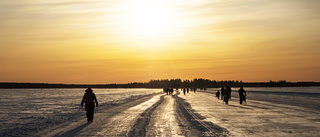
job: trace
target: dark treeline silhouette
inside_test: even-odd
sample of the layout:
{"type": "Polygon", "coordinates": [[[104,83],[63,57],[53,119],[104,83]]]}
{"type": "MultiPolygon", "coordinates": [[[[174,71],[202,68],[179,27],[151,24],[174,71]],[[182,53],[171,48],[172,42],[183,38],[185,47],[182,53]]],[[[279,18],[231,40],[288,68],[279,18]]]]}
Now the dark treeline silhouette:
{"type": "Polygon", "coordinates": [[[0,83],[0,88],[85,88],[89,87],[96,88],[201,88],[216,88],[225,86],[238,87],[242,86],[245,87],[299,87],[316,86],[320,86],[320,82],[287,82],[284,80],[277,81],[261,82],[244,82],[236,80],[219,81],[199,78],[196,78],[192,80],[171,79],[151,80],[146,83],[140,82],[136,82],[125,84],[60,84],[38,83],[5,83],[7,82],[0,83]]]}

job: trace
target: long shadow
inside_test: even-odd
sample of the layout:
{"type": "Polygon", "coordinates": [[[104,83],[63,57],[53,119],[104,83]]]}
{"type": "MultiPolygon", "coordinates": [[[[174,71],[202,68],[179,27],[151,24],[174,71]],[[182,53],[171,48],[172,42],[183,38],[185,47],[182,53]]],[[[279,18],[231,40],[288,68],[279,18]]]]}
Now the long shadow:
{"type": "Polygon", "coordinates": [[[59,133],[53,136],[54,137],[69,137],[77,135],[77,133],[90,124],[88,123],[87,123],[80,125],[80,126],[70,130],[64,133],[63,134],[59,133]]]}
{"type": "Polygon", "coordinates": [[[314,93],[298,92],[289,92],[273,91],[246,91],[249,93],[264,94],[268,94],[281,95],[285,95],[300,96],[306,96],[315,97],[319,97],[320,95],[320,93],[314,93]]]}
{"type": "MultiPolygon", "coordinates": [[[[275,103],[277,104],[281,104],[293,106],[297,106],[305,108],[309,108],[315,110],[320,110],[320,105],[316,102],[314,101],[310,103],[308,100],[302,100],[304,101],[297,100],[293,98],[287,97],[285,96],[300,97],[305,97],[309,98],[310,97],[314,98],[318,98],[320,97],[320,93],[313,93],[295,92],[285,92],[267,91],[247,91],[247,93],[250,93],[250,97],[248,97],[248,100],[252,100],[275,103]],[[255,94],[258,95],[277,95],[273,97],[272,98],[268,97],[258,96],[251,96],[255,94]]],[[[232,96],[232,99],[238,99],[238,95],[236,93],[235,96],[232,96]]],[[[215,94],[214,92],[208,92],[208,91],[204,93],[215,94]]],[[[269,104],[265,104],[263,105],[267,105],[269,104]]],[[[261,108],[264,109],[266,108],[261,108]]]]}
{"type": "MultiPolygon", "coordinates": [[[[228,106],[241,108],[242,109],[251,109],[253,108],[243,107],[245,106],[240,106],[236,105],[228,104],[228,106]]],[[[247,106],[251,106],[249,105],[244,105],[247,106]]]]}
{"type": "Polygon", "coordinates": [[[270,109],[270,108],[258,106],[252,105],[245,105],[248,106],[260,109],[270,109]]]}

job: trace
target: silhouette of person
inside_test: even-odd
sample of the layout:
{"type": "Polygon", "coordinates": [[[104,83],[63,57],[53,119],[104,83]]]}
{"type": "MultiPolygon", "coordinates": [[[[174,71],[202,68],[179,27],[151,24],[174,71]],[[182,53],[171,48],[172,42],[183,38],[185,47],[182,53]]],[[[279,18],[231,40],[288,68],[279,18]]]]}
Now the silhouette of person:
{"type": "Polygon", "coordinates": [[[186,93],[186,89],[184,87],[183,90],[184,96],[186,93]]]}
{"type": "Polygon", "coordinates": [[[170,95],[170,90],[171,89],[167,88],[162,89],[166,92],[166,95],[170,95]]]}
{"type": "Polygon", "coordinates": [[[243,88],[242,86],[241,86],[238,92],[239,92],[240,103],[241,105],[243,101],[246,101],[246,92],[243,88]]]}
{"type": "Polygon", "coordinates": [[[229,86],[226,86],[225,90],[224,88],[224,98],[223,98],[225,103],[228,104],[228,102],[231,97],[230,98],[231,94],[231,88],[229,86]]]}
{"type": "Polygon", "coordinates": [[[231,91],[232,91],[230,87],[228,86],[226,86],[226,92],[229,98],[230,100],[231,98],[231,91]]]}
{"type": "Polygon", "coordinates": [[[95,95],[92,90],[91,88],[88,88],[84,91],[86,92],[83,97],[81,104],[82,108],[83,107],[83,103],[85,103],[85,109],[87,112],[87,117],[88,123],[91,122],[93,122],[94,113],[95,103],[97,108],[98,106],[98,102],[95,95]]]}
{"type": "Polygon", "coordinates": [[[221,87],[221,99],[224,101],[225,90],[224,87],[221,87]]]}
{"type": "Polygon", "coordinates": [[[220,93],[219,89],[216,93],[216,96],[219,100],[220,93]]]}

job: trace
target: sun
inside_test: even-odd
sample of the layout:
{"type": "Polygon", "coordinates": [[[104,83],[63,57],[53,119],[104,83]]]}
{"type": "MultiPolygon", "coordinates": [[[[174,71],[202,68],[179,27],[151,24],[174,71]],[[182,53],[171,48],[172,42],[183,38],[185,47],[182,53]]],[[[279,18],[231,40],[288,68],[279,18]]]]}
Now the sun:
{"type": "Polygon", "coordinates": [[[161,41],[164,41],[175,38],[177,36],[181,33],[181,21],[179,17],[178,13],[174,6],[171,2],[143,0],[135,1],[121,4],[118,8],[118,12],[116,20],[119,27],[119,31],[120,35],[128,39],[138,41],[142,41],[149,43],[147,44],[154,43],[161,41]]]}
{"type": "Polygon", "coordinates": [[[151,7],[143,7],[142,5],[142,8],[137,8],[126,14],[125,20],[128,21],[130,27],[129,28],[131,32],[136,34],[145,35],[151,34],[152,35],[163,34],[168,33],[170,25],[169,12],[163,9],[159,9],[159,7],[155,8],[151,7]]]}

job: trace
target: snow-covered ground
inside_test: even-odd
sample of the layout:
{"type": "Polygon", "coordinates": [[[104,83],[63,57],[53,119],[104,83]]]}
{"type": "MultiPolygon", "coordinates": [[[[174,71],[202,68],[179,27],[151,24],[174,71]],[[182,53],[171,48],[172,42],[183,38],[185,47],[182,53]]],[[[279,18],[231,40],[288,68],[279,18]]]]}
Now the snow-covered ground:
{"type": "MultiPolygon", "coordinates": [[[[0,112],[0,136],[26,136],[45,129],[51,126],[61,124],[67,121],[75,120],[81,117],[85,116],[85,111],[80,105],[83,96],[85,92],[85,89],[16,89],[0,89],[0,105],[1,103],[0,112]]],[[[97,97],[100,106],[95,110],[98,112],[111,106],[119,105],[119,104],[140,98],[144,96],[162,92],[162,89],[93,89],[93,90],[97,97]]]]}
{"type": "Polygon", "coordinates": [[[246,104],[240,105],[237,90],[239,88],[232,88],[232,98],[228,105],[223,104],[222,100],[217,99],[214,94],[219,88],[209,89],[205,91],[191,92],[185,95],[175,92],[175,95],[155,94],[162,92],[162,89],[93,89],[96,94],[100,105],[97,109],[93,124],[86,124],[85,111],[80,105],[81,100],[85,89],[0,89],[0,103],[2,104],[0,108],[0,136],[109,136],[119,135],[122,136],[163,136],[167,135],[172,136],[319,136],[320,124],[320,87],[296,87],[292,88],[245,88],[248,94],[246,104]]]}
{"type": "Polygon", "coordinates": [[[320,112],[319,108],[320,98],[320,87],[312,87],[302,88],[298,88],[245,88],[248,95],[246,104],[240,105],[239,100],[239,96],[237,92],[237,88],[234,88],[232,92],[232,98],[228,105],[225,105],[222,100],[217,99],[214,94],[207,94],[210,93],[214,93],[219,89],[207,89],[209,90],[195,93],[192,92],[186,95],[180,95],[180,97],[190,104],[194,112],[204,117],[203,121],[208,121],[227,129],[231,134],[231,136],[320,136],[320,112]]]}

